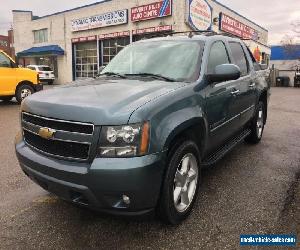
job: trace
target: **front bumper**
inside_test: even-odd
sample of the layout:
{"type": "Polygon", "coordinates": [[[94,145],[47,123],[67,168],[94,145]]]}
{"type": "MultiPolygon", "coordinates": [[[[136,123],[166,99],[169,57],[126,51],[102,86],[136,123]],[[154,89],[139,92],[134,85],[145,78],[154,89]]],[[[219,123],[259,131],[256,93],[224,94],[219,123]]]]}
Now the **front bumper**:
{"type": "Polygon", "coordinates": [[[42,83],[52,82],[56,79],[54,78],[41,78],[38,80],[42,83]]]}
{"type": "Polygon", "coordinates": [[[22,170],[35,182],[45,189],[68,201],[94,209],[114,214],[129,215],[137,215],[152,212],[156,205],[159,197],[164,167],[164,153],[159,153],[140,157],[121,159],[96,158],[92,163],[72,162],[49,157],[37,152],[26,145],[22,139],[16,139],[16,153],[22,170]],[[130,204],[125,204],[122,198],[124,194],[130,198],[130,204]]]}

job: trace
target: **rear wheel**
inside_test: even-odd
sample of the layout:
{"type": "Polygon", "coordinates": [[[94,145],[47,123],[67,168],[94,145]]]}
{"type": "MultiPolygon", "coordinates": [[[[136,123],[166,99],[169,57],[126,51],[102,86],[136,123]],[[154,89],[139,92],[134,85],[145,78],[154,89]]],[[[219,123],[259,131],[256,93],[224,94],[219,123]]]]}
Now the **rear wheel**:
{"type": "Polygon", "coordinates": [[[173,148],[170,152],[166,174],[163,183],[162,191],[158,207],[158,216],[164,221],[169,224],[178,224],[189,216],[197,196],[198,190],[200,183],[200,178],[201,174],[200,169],[200,160],[198,147],[192,140],[183,140],[183,142],[173,148]]]}
{"type": "Polygon", "coordinates": [[[264,129],[265,121],[265,112],[264,103],[261,101],[259,101],[255,117],[250,126],[251,131],[250,135],[245,138],[245,141],[249,143],[255,144],[259,143],[262,137],[264,129]]]}
{"type": "Polygon", "coordinates": [[[12,96],[2,96],[1,98],[0,96],[0,100],[2,100],[4,102],[8,102],[14,97],[12,96]]]}
{"type": "Polygon", "coordinates": [[[33,94],[34,92],[34,91],[33,87],[28,84],[23,84],[17,88],[16,94],[16,98],[18,102],[19,103],[23,102],[21,101],[23,100],[27,97],[33,94]]]}

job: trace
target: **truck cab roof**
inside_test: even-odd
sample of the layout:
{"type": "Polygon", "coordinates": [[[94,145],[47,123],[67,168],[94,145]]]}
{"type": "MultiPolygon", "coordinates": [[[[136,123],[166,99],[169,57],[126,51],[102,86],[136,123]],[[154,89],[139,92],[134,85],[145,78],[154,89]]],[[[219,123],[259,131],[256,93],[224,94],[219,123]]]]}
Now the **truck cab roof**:
{"type": "Polygon", "coordinates": [[[145,40],[142,40],[138,41],[138,43],[143,42],[162,41],[168,41],[172,40],[177,41],[188,41],[192,40],[201,41],[214,41],[218,40],[229,41],[241,42],[241,39],[235,37],[224,35],[212,34],[208,33],[207,35],[202,34],[198,35],[200,34],[189,35],[187,32],[187,35],[176,35],[176,31],[173,36],[171,33],[171,35],[164,37],[153,38],[145,40]]]}

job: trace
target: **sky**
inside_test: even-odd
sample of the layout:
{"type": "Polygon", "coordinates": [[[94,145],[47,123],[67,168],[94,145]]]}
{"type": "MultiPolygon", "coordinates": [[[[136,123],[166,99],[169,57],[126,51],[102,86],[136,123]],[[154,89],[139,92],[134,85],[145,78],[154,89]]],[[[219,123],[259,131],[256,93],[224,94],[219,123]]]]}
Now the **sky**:
{"type": "MultiPolygon", "coordinates": [[[[253,0],[249,1],[237,0],[219,0],[219,2],[229,7],[253,21],[269,30],[269,44],[279,44],[285,35],[293,35],[291,23],[297,20],[300,20],[300,5],[299,0],[253,0]]],[[[96,0],[42,0],[44,1],[36,0],[1,0],[0,17],[0,34],[6,34],[6,30],[11,27],[12,17],[11,10],[15,9],[24,10],[32,10],[34,15],[41,16],[68,9],[96,2],[96,0]]],[[[174,0],[177,1],[185,1],[183,0],[174,0]]]]}

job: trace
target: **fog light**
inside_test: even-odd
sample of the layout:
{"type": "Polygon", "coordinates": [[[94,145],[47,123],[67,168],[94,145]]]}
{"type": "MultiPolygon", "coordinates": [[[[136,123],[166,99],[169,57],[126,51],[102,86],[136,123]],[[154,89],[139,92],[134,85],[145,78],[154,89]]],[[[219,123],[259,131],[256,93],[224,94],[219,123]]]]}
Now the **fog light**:
{"type": "Polygon", "coordinates": [[[123,202],[127,205],[131,204],[130,203],[130,198],[128,196],[124,195],[122,196],[123,202]]]}

